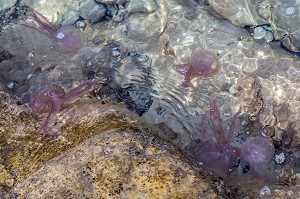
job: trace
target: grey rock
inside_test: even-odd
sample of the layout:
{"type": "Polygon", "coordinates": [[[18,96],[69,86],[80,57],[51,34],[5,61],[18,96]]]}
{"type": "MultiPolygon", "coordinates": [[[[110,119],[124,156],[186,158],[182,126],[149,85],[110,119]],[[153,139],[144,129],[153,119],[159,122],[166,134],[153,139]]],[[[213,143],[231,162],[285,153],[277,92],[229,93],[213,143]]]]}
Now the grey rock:
{"type": "Polygon", "coordinates": [[[267,42],[273,41],[274,39],[274,37],[272,32],[273,31],[269,31],[272,30],[272,29],[269,30],[269,27],[268,26],[257,26],[259,27],[255,27],[253,32],[252,34],[255,39],[263,39],[267,42]]]}
{"type": "MultiPolygon", "coordinates": [[[[209,0],[210,5],[218,15],[224,18],[229,20],[236,25],[243,27],[246,25],[254,26],[266,24],[271,24],[274,35],[275,40],[283,40],[283,44],[288,48],[293,51],[299,52],[300,48],[299,43],[300,43],[300,39],[298,31],[300,31],[299,12],[300,14],[300,1],[290,0],[283,1],[279,0],[263,0],[259,1],[243,0],[231,0],[223,1],[213,0],[209,0]]],[[[270,37],[267,39],[270,40],[270,37]]]]}
{"type": "Polygon", "coordinates": [[[127,0],[94,0],[97,2],[105,4],[123,4],[127,2],[127,0]]]}
{"type": "Polygon", "coordinates": [[[106,5],[107,13],[107,15],[112,17],[112,16],[116,15],[118,11],[118,7],[115,5],[106,5]]]}
{"type": "Polygon", "coordinates": [[[75,10],[71,8],[68,12],[66,18],[64,19],[62,24],[65,25],[69,25],[73,24],[80,18],[80,14],[78,10],[75,10]]]}
{"type": "Polygon", "coordinates": [[[268,23],[268,18],[270,15],[269,10],[266,8],[260,8],[258,3],[248,0],[229,0],[225,1],[213,0],[209,0],[209,5],[215,10],[217,14],[222,16],[224,18],[229,20],[236,25],[243,27],[243,26],[248,25],[257,25],[261,24],[268,23]],[[266,17],[260,17],[262,13],[266,17]]]}
{"type": "Polygon", "coordinates": [[[13,6],[16,4],[17,0],[1,0],[0,3],[0,11],[3,10],[4,10],[13,6]]]}
{"type": "Polygon", "coordinates": [[[284,34],[291,34],[294,32],[298,31],[300,28],[299,14],[300,8],[300,2],[294,1],[295,0],[278,1],[273,0],[271,3],[273,7],[274,10],[272,14],[272,25],[274,26],[275,38],[277,39],[282,38],[283,33],[284,34]]]}
{"type": "Polygon", "coordinates": [[[58,0],[49,0],[41,2],[34,0],[22,0],[22,4],[27,5],[44,16],[52,23],[58,23],[62,22],[63,25],[69,25],[73,24],[81,17],[94,23],[100,20],[106,13],[106,9],[104,5],[100,3],[97,3],[93,0],[62,0],[64,1],[58,0]]]}
{"type": "MultiPolygon", "coordinates": [[[[68,25],[73,23],[79,18],[78,14],[74,15],[74,13],[70,14],[67,13],[72,10],[73,10],[73,5],[77,4],[78,6],[78,1],[76,0],[49,0],[45,1],[29,0],[21,0],[21,5],[26,5],[43,15],[43,16],[47,18],[48,21],[54,24],[58,24],[68,18],[71,22],[68,23],[68,25]],[[75,17],[77,19],[72,19],[75,17]]],[[[78,12],[78,8],[76,8],[77,10],[78,12]]]]}
{"type": "Polygon", "coordinates": [[[262,27],[260,26],[255,28],[254,29],[254,33],[253,37],[256,39],[261,39],[265,37],[267,31],[262,27]]]}
{"type": "Polygon", "coordinates": [[[283,1],[277,1],[273,0],[272,3],[273,8],[274,12],[272,14],[272,19],[271,24],[274,30],[274,35],[276,39],[283,39],[283,44],[289,49],[296,52],[300,52],[300,18],[299,20],[300,14],[300,1],[289,0],[283,1]]]}
{"type": "Polygon", "coordinates": [[[288,49],[294,52],[300,52],[300,31],[298,31],[292,34],[288,37],[284,38],[282,44],[288,49]]]}
{"type": "Polygon", "coordinates": [[[264,38],[266,42],[270,42],[274,40],[274,37],[273,32],[269,31],[267,31],[265,37],[264,38]]]}
{"type": "Polygon", "coordinates": [[[106,9],[104,5],[103,4],[97,3],[93,0],[86,0],[80,2],[80,16],[85,19],[88,20],[92,23],[94,23],[102,19],[106,14],[106,9]]]}
{"type": "Polygon", "coordinates": [[[120,22],[124,20],[125,15],[124,12],[119,12],[111,18],[113,19],[112,20],[116,22],[120,22]]]}
{"type": "Polygon", "coordinates": [[[127,38],[133,41],[138,42],[142,42],[141,45],[145,46],[145,42],[144,44],[145,39],[146,39],[150,42],[153,38],[158,37],[161,31],[162,23],[162,21],[157,21],[157,17],[154,15],[149,15],[148,17],[142,18],[140,16],[142,14],[137,15],[131,15],[127,18],[126,19],[126,25],[123,30],[127,32],[127,38]]]}
{"type": "Polygon", "coordinates": [[[127,10],[130,13],[135,13],[139,12],[148,13],[154,12],[157,8],[156,2],[153,0],[132,0],[128,3],[127,10]]]}

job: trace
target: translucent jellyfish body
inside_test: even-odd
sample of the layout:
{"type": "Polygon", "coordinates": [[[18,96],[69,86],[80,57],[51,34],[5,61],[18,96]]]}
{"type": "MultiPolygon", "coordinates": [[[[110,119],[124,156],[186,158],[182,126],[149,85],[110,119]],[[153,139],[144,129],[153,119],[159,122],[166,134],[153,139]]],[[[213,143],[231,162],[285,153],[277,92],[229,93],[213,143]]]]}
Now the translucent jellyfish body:
{"type": "Polygon", "coordinates": [[[220,66],[216,55],[210,52],[202,50],[195,50],[197,51],[193,52],[187,64],[180,64],[176,65],[176,64],[172,65],[175,71],[183,75],[184,75],[184,80],[182,84],[184,86],[192,86],[190,81],[194,78],[198,77],[205,78],[213,76],[220,70],[220,66]]]}
{"type": "Polygon", "coordinates": [[[53,46],[58,50],[61,52],[66,53],[74,53],[78,51],[81,47],[84,41],[84,39],[80,31],[81,30],[79,30],[73,26],[65,26],[57,30],[57,32],[55,32],[55,36],[53,39],[53,46]]]}
{"type": "Polygon", "coordinates": [[[211,106],[210,111],[203,115],[198,129],[197,134],[201,142],[197,144],[197,141],[192,141],[186,148],[187,153],[191,155],[194,160],[210,169],[215,171],[221,175],[228,175],[232,172],[234,167],[237,163],[239,154],[239,148],[232,145],[233,139],[239,131],[239,123],[238,116],[240,112],[236,113],[233,119],[233,121],[229,128],[223,128],[223,123],[220,114],[219,110],[215,101],[211,99],[210,106],[211,106]],[[211,127],[207,127],[208,124],[211,127]],[[212,137],[209,135],[213,135],[212,137]]]}
{"type": "MultiPolygon", "coordinates": [[[[273,143],[270,139],[260,135],[258,136],[248,138],[242,146],[240,153],[240,155],[239,174],[242,175],[249,172],[251,174],[263,177],[264,176],[268,176],[271,171],[269,168],[270,162],[274,156],[275,150],[273,143]]],[[[271,172],[270,175],[274,175],[271,172]]]]}
{"type": "Polygon", "coordinates": [[[81,47],[84,41],[84,38],[82,34],[79,29],[73,26],[64,26],[58,29],[47,20],[44,16],[37,12],[29,8],[23,20],[18,21],[18,24],[34,29],[45,35],[50,38],[51,38],[52,42],[52,46],[57,50],[65,54],[74,53],[78,51],[81,47]]]}

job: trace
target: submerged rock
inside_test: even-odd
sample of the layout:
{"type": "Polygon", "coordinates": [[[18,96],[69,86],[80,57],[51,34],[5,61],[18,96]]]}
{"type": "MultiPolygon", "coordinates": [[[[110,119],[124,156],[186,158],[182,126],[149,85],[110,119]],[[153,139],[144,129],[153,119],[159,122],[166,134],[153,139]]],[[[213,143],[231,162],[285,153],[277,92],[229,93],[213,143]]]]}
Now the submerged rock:
{"type": "Polygon", "coordinates": [[[99,21],[102,17],[106,15],[106,9],[104,5],[100,3],[97,3],[93,0],[49,0],[45,1],[25,0],[21,0],[21,5],[26,5],[40,13],[48,19],[51,23],[56,24],[63,23],[63,25],[70,25],[72,24],[81,17],[88,20],[93,23],[99,21]]]}
{"type": "Polygon", "coordinates": [[[290,50],[296,52],[300,52],[300,33],[299,18],[300,8],[299,10],[300,3],[299,1],[291,0],[279,1],[281,0],[267,0],[255,1],[247,0],[243,1],[235,0],[229,0],[225,2],[216,0],[209,0],[209,5],[213,8],[216,13],[226,19],[230,20],[234,24],[242,27],[247,26],[253,26],[269,24],[271,25],[274,34],[275,40],[282,40],[282,44],[286,46],[290,50]]]}
{"type": "Polygon", "coordinates": [[[154,12],[157,8],[156,2],[153,0],[131,0],[128,4],[128,5],[127,9],[129,13],[138,13],[136,12],[150,13],[154,12]]]}
{"type": "Polygon", "coordinates": [[[45,198],[51,196],[59,197],[92,198],[106,198],[110,197],[125,198],[180,198],[193,197],[191,198],[207,197],[211,198],[217,196],[210,184],[200,179],[196,172],[186,163],[181,161],[179,157],[171,152],[169,146],[166,146],[158,140],[154,140],[152,136],[147,137],[147,134],[141,134],[130,130],[118,131],[113,130],[103,132],[93,136],[74,148],[51,160],[21,183],[17,184],[9,195],[25,196],[28,198],[45,198]],[[154,141],[153,145],[150,141],[154,141]]]}
{"type": "Polygon", "coordinates": [[[16,4],[17,2],[17,0],[1,0],[0,3],[0,11],[10,8],[16,4]]]}
{"type": "Polygon", "coordinates": [[[90,21],[92,23],[98,22],[101,19],[106,15],[106,9],[104,5],[99,3],[97,3],[93,0],[89,0],[81,2],[80,7],[80,16],[85,19],[90,21]]]}
{"type": "Polygon", "coordinates": [[[127,0],[96,0],[94,1],[99,2],[105,4],[123,4],[127,2],[127,0]]]}

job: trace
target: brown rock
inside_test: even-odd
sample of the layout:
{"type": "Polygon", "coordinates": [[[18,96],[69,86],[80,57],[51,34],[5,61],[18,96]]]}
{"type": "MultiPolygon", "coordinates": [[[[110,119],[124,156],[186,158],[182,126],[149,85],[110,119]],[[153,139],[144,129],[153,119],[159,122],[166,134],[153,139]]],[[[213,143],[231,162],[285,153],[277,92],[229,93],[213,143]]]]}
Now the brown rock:
{"type": "Polygon", "coordinates": [[[156,136],[157,131],[140,120],[125,109],[109,104],[102,104],[100,100],[82,99],[64,106],[52,125],[52,131],[60,135],[56,138],[45,138],[37,137],[35,133],[39,123],[33,113],[26,105],[16,106],[15,101],[5,94],[1,93],[1,156],[1,162],[4,166],[0,178],[6,185],[2,187],[2,196],[10,198],[45,198],[49,197],[68,198],[106,198],[110,197],[117,198],[216,198],[221,192],[225,192],[224,186],[216,186],[221,182],[211,175],[194,166],[171,144],[156,136]]]}

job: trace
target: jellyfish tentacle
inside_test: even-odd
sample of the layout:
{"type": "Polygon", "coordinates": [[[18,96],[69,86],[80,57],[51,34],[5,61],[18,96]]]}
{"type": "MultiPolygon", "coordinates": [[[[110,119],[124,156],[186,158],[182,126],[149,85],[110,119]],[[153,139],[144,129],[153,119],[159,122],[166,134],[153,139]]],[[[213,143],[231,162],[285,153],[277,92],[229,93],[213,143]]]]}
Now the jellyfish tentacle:
{"type": "Polygon", "coordinates": [[[47,112],[47,113],[46,117],[43,122],[41,126],[39,132],[38,130],[37,135],[39,135],[43,134],[45,136],[53,136],[53,134],[49,133],[49,129],[48,129],[50,121],[56,116],[58,112],[61,105],[62,104],[59,104],[49,103],[49,110],[51,111],[47,112]]]}
{"type": "Polygon", "coordinates": [[[230,128],[229,133],[227,137],[227,140],[231,141],[231,140],[237,136],[240,131],[240,122],[238,117],[240,114],[242,110],[242,107],[240,107],[238,112],[234,115],[232,122],[232,125],[231,123],[229,130],[230,128]]]}
{"type": "Polygon", "coordinates": [[[222,128],[222,120],[220,116],[220,112],[216,102],[216,100],[212,100],[214,99],[210,100],[210,107],[211,105],[210,112],[210,118],[212,122],[212,127],[216,137],[216,139],[220,141],[225,139],[224,134],[222,128]]]}
{"type": "Polygon", "coordinates": [[[33,20],[32,22],[28,21],[30,22],[25,21],[24,23],[21,23],[21,25],[37,30],[41,32],[48,37],[54,38],[56,31],[57,33],[57,28],[48,21],[43,15],[36,11],[30,8],[28,8],[27,11],[27,17],[31,17],[33,20]]]}

